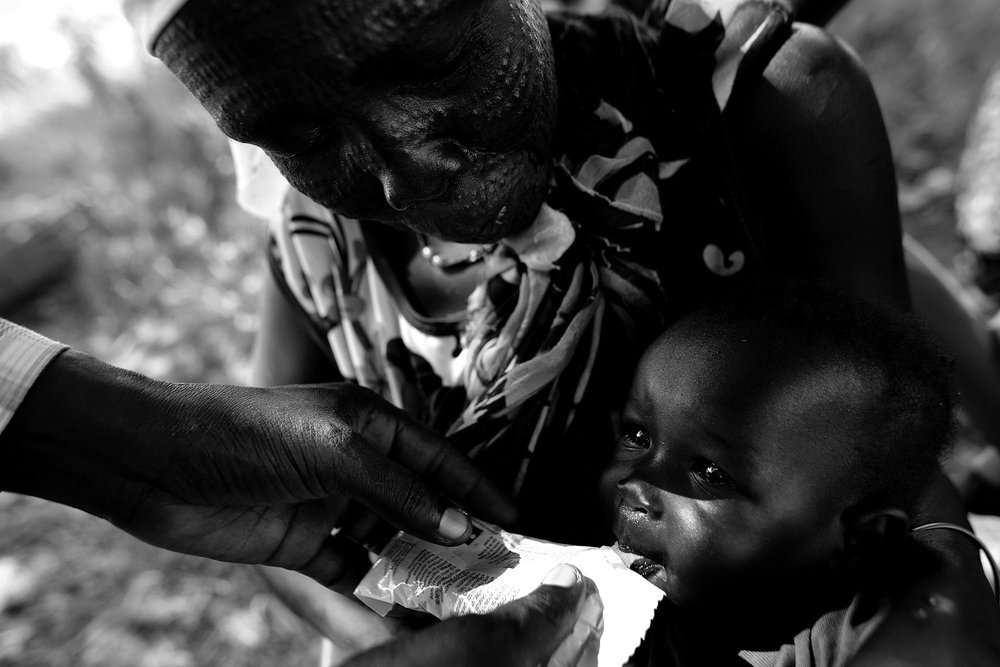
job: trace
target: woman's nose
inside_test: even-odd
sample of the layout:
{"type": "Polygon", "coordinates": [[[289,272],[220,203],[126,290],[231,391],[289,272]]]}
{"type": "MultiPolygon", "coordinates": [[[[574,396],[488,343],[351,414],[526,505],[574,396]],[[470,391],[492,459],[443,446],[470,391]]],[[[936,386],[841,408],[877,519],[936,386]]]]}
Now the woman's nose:
{"type": "Polygon", "coordinates": [[[659,519],[663,511],[663,506],[660,500],[660,492],[653,486],[639,479],[631,478],[617,482],[618,496],[628,508],[635,512],[648,515],[653,519],[659,519]]]}
{"type": "Polygon", "coordinates": [[[449,142],[434,142],[414,149],[403,149],[390,156],[379,176],[386,201],[394,210],[403,211],[418,202],[436,199],[446,193],[455,178],[467,169],[468,163],[463,150],[449,142]]]}

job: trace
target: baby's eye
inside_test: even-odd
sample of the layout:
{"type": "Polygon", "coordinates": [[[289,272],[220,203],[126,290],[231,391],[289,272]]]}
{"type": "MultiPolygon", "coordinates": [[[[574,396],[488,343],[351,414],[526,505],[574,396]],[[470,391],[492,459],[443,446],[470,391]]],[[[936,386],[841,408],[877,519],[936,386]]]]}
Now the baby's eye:
{"type": "Polygon", "coordinates": [[[706,460],[701,460],[692,467],[692,472],[705,483],[713,487],[727,489],[734,489],[736,485],[732,477],[716,464],[706,460]]]}
{"type": "Polygon", "coordinates": [[[634,427],[628,429],[623,433],[622,438],[623,444],[628,447],[638,449],[649,449],[652,444],[652,438],[648,432],[641,428],[634,427]]]}

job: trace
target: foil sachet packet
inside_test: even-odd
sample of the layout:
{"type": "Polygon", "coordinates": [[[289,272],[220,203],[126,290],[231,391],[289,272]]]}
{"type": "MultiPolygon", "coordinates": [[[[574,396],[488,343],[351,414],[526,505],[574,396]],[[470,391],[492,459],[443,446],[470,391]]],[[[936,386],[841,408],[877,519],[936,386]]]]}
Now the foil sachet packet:
{"type": "Polygon", "coordinates": [[[464,544],[453,547],[438,546],[404,533],[397,534],[355,590],[355,595],[373,610],[385,617],[395,605],[429,613],[441,619],[471,613],[487,613],[536,589],[550,570],[560,563],[571,563],[596,584],[604,609],[604,628],[598,652],[598,667],[621,667],[637,648],[648,628],[663,592],[630,569],[617,550],[611,547],[589,547],[559,544],[508,532],[473,518],[474,532],[464,544]]]}

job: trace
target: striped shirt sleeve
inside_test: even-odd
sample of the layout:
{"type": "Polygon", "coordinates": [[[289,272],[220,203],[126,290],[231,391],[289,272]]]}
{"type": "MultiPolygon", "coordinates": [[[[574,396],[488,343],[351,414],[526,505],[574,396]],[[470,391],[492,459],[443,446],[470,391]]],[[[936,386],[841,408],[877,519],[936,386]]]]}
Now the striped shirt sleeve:
{"type": "Polygon", "coordinates": [[[50,361],[68,347],[1,318],[0,319],[0,433],[5,428],[26,394],[41,372],[50,361]]]}

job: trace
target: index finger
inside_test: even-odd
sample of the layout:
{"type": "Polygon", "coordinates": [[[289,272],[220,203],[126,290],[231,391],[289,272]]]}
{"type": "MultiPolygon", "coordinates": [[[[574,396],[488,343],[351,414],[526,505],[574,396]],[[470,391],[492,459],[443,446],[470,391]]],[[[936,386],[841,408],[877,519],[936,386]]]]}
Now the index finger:
{"type": "Polygon", "coordinates": [[[329,489],[329,495],[345,495],[363,503],[394,525],[418,537],[438,544],[451,545],[464,541],[471,529],[470,519],[426,479],[376,451],[366,439],[355,431],[350,431],[336,448],[337,452],[326,469],[320,472],[322,489],[329,489]]]}
{"type": "Polygon", "coordinates": [[[501,525],[509,525],[516,520],[517,510],[510,498],[494,484],[470,458],[458,451],[442,436],[393,406],[386,405],[383,412],[375,408],[369,415],[360,430],[364,438],[388,458],[418,475],[436,489],[474,514],[501,525]]]}

